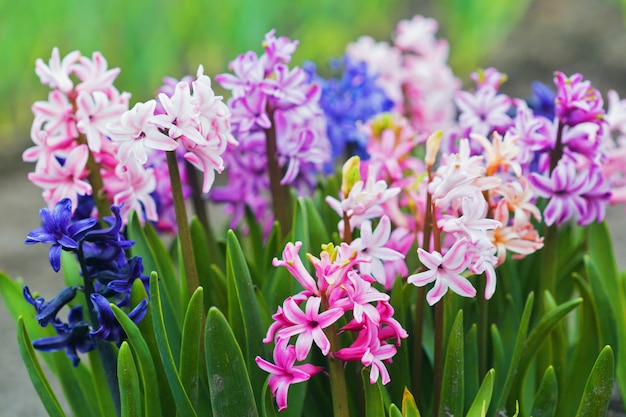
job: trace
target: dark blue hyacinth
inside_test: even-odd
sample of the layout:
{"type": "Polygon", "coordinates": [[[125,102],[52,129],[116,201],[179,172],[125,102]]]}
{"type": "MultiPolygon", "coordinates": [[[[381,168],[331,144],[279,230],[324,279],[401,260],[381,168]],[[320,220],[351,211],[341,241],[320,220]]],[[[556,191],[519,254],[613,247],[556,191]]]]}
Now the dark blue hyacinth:
{"type": "Polygon", "coordinates": [[[41,227],[32,230],[28,235],[25,241],[26,244],[45,243],[52,243],[49,253],[49,262],[56,273],[60,270],[60,258],[62,249],[71,252],[77,252],[79,247],[79,243],[86,233],[96,225],[98,219],[92,218],[84,219],[74,222],[71,221],[72,215],[71,200],[66,198],[59,201],[51,211],[47,208],[43,208],[39,211],[42,223],[41,227]]]}
{"type": "Polygon", "coordinates": [[[370,158],[366,150],[368,140],[366,135],[357,128],[357,124],[365,122],[378,113],[389,111],[393,106],[393,102],[385,95],[384,91],[376,82],[377,76],[369,73],[365,63],[352,60],[347,56],[342,57],[344,58],[331,61],[330,66],[334,73],[340,73],[338,78],[325,79],[317,75],[315,65],[310,63],[304,67],[311,78],[321,86],[322,94],[320,101],[320,105],[325,114],[327,125],[327,132],[332,148],[332,157],[357,155],[364,159],[370,158]]]}
{"type": "Polygon", "coordinates": [[[84,320],[82,306],[79,305],[72,308],[69,313],[67,323],[59,322],[53,324],[58,336],[44,338],[33,341],[33,347],[39,350],[49,352],[56,351],[64,349],[69,358],[72,359],[73,366],[77,366],[80,361],[78,353],[85,353],[95,348],[96,344],[94,339],[90,335],[91,327],[88,321],[84,320]]]}
{"type": "Polygon", "coordinates": [[[539,81],[534,81],[531,85],[532,96],[527,101],[528,105],[533,111],[535,115],[543,116],[551,120],[555,117],[555,100],[557,95],[555,90],[549,86],[539,81]]]}
{"type": "MultiPolygon", "coordinates": [[[[118,321],[115,317],[111,308],[109,300],[100,294],[92,294],[90,298],[97,314],[100,327],[96,330],[90,332],[90,335],[99,339],[114,342],[119,346],[126,336],[124,331],[118,321]]],[[[130,319],[137,324],[146,316],[148,300],[144,299],[127,314],[130,319]]]]}
{"type": "MultiPolygon", "coordinates": [[[[78,353],[84,353],[98,346],[97,340],[111,341],[119,345],[125,336],[110,307],[110,303],[114,303],[120,307],[128,307],[133,281],[138,278],[147,286],[147,277],[143,275],[142,257],[127,257],[126,252],[135,242],[126,239],[122,232],[123,224],[120,214],[120,206],[111,206],[112,216],[104,218],[108,226],[103,227],[96,218],[78,219],[72,216],[71,200],[65,199],[57,203],[52,211],[43,208],[40,212],[43,226],[30,232],[26,240],[26,244],[43,243],[52,243],[49,256],[51,265],[56,272],[60,269],[60,258],[62,249],[77,255],[85,285],[64,288],[51,301],[45,301],[41,296],[34,297],[26,286],[23,290],[24,298],[35,307],[37,322],[44,327],[51,324],[59,336],[40,339],[33,342],[34,348],[44,351],[54,351],[64,349],[75,366],[80,362],[78,353]],[[70,311],[67,323],[56,317],[60,310],[75,298],[77,291],[84,291],[88,301],[93,323],[83,318],[82,306],[73,307],[70,311]]],[[[144,300],[128,313],[129,318],[137,323],[146,315],[148,301],[144,300]]]]}

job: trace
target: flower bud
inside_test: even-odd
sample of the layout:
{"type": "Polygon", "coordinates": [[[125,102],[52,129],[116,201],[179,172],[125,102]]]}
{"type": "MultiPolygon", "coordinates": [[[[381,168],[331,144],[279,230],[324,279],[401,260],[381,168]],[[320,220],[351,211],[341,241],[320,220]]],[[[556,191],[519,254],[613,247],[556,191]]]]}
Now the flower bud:
{"type": "Polygon", "coordinates": [[[360,158],[357,156],[353,156],[344,163],[342,170],[342,183],[341,190],[344,196],[348,196],[355,183],[361,180],[360,173],[360,158]]]}
{"type": "Polygon", "coordinates": [[[438,152],[443,133],[441,130],[437,130],[430,135],[427,140],[426,145],[426,149],[425,162],[428,167],[433,166],[438,152]]]}

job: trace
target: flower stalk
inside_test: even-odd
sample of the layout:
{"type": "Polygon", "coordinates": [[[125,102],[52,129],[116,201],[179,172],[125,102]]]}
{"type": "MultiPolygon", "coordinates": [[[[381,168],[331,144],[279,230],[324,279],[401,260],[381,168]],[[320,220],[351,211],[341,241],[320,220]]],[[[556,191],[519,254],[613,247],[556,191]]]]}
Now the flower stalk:
{"type": "Polygon", "coordinates": [[[274,109],[268,106],[267,111],[271,126],[265,130],[266,142],[266,150],[268,169],[270,180],[270,189],[272,197],[272,206],[275,218],[279,223],[284,236],[287,236],[291,229],[291,209],[292,205],[289,190],[286,186],[281,185],[282,173],[278,158],[278,153],[274,113],[274,109]]]}
{"type": "Polygon", "coordinates": [[[178,164],[177,156],[175,151],[167,151],[166,155],[170,178],[173,198],[178,229],[178,234],[180,242],[186,280],[189,294],[192,295],[199,285],[199,280],[196,265],[188,219],[182,188],[182,184],[178,164]]]}
{"type": "MultiPolygon", "coordinates": [[[[96,338],[96,347],[102,364],[102,368],[108,385],[117,415],[121,415],[121,408],[119,384],[117,376],[117,355],[110,343],[96,338]]],[[[91,295],[95,293],[94,285],[89,273],[81,243],[78,250],[77,255],[83,278],[83,289],[90,320],[95,329],[98,325],[98,317],[91,299],[91,295]]]]}

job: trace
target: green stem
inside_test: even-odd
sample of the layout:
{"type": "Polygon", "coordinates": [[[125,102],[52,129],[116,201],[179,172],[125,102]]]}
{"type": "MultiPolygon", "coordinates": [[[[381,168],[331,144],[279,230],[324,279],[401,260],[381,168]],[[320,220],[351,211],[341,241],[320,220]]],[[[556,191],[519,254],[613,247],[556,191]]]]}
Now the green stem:
{"type": "MultiPolygon", "coordinates": [[[[440,397],[442,388],[444,365],[444,327],[445,297],[435,304],[434,335],[435,340],[434,353],[434,387],[433,410],[435,416],[439,411],[440,397]]],[[[440,253],[442,252],[441,243],[441,236],[437,224],[437,220],[434,205],[432,203],[431,212],[431,219],[434,249],[440,253]]]]}
{"type": "Polygon", "coordinates": [[[445,296],[440,301],[435,304],[435,327],[434,366],[434,375],[433,384],[434,388],[433,409],[433,415],[438,415],[443,378],[444,364],[444,340],[443,336],[444,330],[444,326],[445,296]]]}
{"type": "MultiPolygon", "coordinates": [[[[117,415],[121,415],[121,408],[119,386],[117,375],[117,356],[110,342],[97,339],[96,345],[102,365],[117,415]]],[[[81,244],[77,254],[83,277],[84,284],[83,289],[89,315],[93,327],[97,329],[99,321],[97,313],[91,301],[91,295],[95,293],[93,282],[88,271],[81,244]]]]}
{"type": "MultiPolygon", "coordinates": [[[[422,347],[423,335],[423,327],[426,291],[425,287],[418,287],[417,291],[416,308],[414,327],[413,362],[412,388],[413,392],[419,392],[421,388],[421,382],[423,359],[423,351],[422,347]]],[[[424,219],[423,238],[421,247],[426,251],[430,251],[430,244],[432,228],[432,195],[427,192],[425,209],[426,208],[424,219]]],[[[429,182],[432,178],[431,171],[431,166],[427,167],[429,179],[429,182]]]]}
{"type": "Polygon", "coordinates": [[[167,151],[166,153],[175,211],[178,230],[178,235],[181,246],[184,270],[189,294],[192,295],[199,285],[199,281],[197,271],[186,208],[182,190],[182,184],[179,171],[177,157],[175,151],[167,151]]]}
{"type": "Polygon", "coordinates": [[[203,227],[207,240],[209,252],[207,255],[212,263],[217,263],[217,250],[211,229],[209,219],[210,217],[209,210],[205,201],[202,197],[202,190],[199,178],[198,172],[194,166],[190,163],[186,161],[185,166],[187,173],[188,182],[192,190],[192,202],[195,214],[203,227]]]}
{"type": "Polygon", "coordinates": [[[479,290],[478,302],[479,314],[478,339],[478,362],[479,376],[485,375],[487,371],[487,356],[488,334],[489,330],[488,303],[484,296],[486,284],[485,280],[481,280],[479,290]]]}
{"type": "Polygon", "coordinates": [[[338,337],[334,325],[324,329],[324,332],[329,340],[331,348],[331,353],[329,356],[329,373],[334,417],[350,417],[348,403],[348,399],[347,388],[345,378],[345,370],[343,361],[334,358],[332,352],[336,352],[340,347],[338,337]]]}
{"type": "Polygon", "coordinates": [[[287,187],[281,185],[282,171],[278,160],[277,143],[274,116],[274,109],[268,106],[267,113],[272,125],[265,130],[266,138],[266,150],[268,169],[270,180],[270,187],[272,198],[273,211],[275,218],[279,223],[284,237],[291,231],[291,197],[287,187]]]}
{"type": "MultiPolygon", "coordinates": [[[[426,291],[426,287],[418,287],[417,291],[416,308],[413,336],[413,347],[412,358],[413,366],[411,383],[412,383],[411,391],[417,393],[421,391],[421,382],[423,359],[423,351],[422,347],[423,335],[423,328],[424,314],[426,291]]],[[[416,401],[419,401],[420,397],[416,395],[416,401]]]]}

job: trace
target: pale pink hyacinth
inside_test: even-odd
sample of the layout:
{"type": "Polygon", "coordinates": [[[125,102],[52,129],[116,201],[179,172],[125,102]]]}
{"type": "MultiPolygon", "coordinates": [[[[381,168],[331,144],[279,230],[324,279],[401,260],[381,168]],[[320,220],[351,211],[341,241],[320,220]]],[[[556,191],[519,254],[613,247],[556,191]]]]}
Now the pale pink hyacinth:
{"type": "Polygon", "coordinates": [[[455,114],[454,95],[461,87],[461,82],[454,75],[447,63],[448,53],[448,45],[446,40],[434,37],[439,27],[435,20],[416,16],[409,20],[404,20],[398,23],[393,44],[385,42],[376,42],[370,37],[362,37],[347,47],[346,52],[352,59],[366,63],[370,72],[378,76],[377,83],[384,89],[386,94],[395,104],[394,111],[408,117],[412,127],[418,131],[430,131],[453,126],[455,114]]]}
{"type": "Polygon", "coordinates": [[[386,246],[389,240],[391,233],[391,222],[388,216],[383,215],[380,220],[376,228],[373,231],[371,221],[365,221],[361,224],[360,231],[360,237],[354,240],[349,246],[357,252],[357,257],[365,262],[359,263],[359,270],[361,274],[370,276],[383,285],[389,286],[389,280],[395,280],[396,276],[387,276],[383,261],[393,261],[403,259],[404,255],[391,248],[386,246]]]}
{"type": "Polygon", "coordinates": [[[208,193],[213,183],[216,172],[222,172],[224,165],[222,156],[228,145],[236,146],[237,142],[230,132],[230,112],[220,96],[216,96],[211,88],[210,78],[204,75],[202,66],[200,66],[195,80],[190,83],[183,81],[177,83],[171,97],[161,92],[158,97],[164,113],[156,114],[156,102],[152,100],[145,103],[139,103],[121,117],[119,123],[108,125],[114,140],[121,142],[119,153],[120,160],[127,161],[132,157],[143,165],[147,159],[146,148],[168,151],[173,151],[182,146],[186,151],[184,158],[205,173],[201,192],[208,193]]]}
{"type": "Polygon", "coordinates": [[[449,288],[458,294],[467,297],[475,297],[476,291],[472,284],[462,274],[470,265],[466,257],[467,247],[470,242],[466,239],[460,239],[443,255],[438,251],[428,252],[421,248],[418,249],[418,255],[421,262],[428,270],[411,275],[407,278],[407,282],[417,286],[423,286],[433,282],[435,283],[434,287],[427,293],[427,302],[431,305],[436,304],[445,294],[449,288]]]}
{"type": "MultiPolygon", "coordinates": [[[[360,180],[356,182],[350,190],[347,196],[340,195],[341,201],[331,196],[326,196],[326,201],[331,207],[336,212],[343,218],[344,214],[348,217],[351,228],[360,227],[364,221],[381,216],[384,212],[382,204],[394,197],[400,192],[400,188],[389,188],[385,180],[376,180],[376,173],[370,167],[366,181],[360,180]]],[[[343,220],[338,225],[339,230],[343,233],[343,220]]]]}

